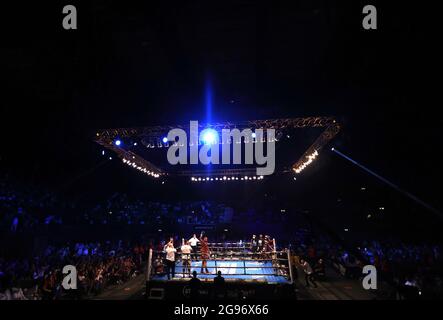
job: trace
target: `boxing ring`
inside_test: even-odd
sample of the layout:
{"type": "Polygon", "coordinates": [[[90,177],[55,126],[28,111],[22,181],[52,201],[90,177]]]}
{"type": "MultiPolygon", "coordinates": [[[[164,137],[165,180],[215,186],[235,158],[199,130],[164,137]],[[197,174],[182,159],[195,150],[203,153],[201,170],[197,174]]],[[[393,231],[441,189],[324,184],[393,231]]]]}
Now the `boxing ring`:
{"type": "Polygon", "coordinates": [[[164,263],[165,255],[164,251],[158,251],[150,250],[146,275],[146,281],[189,281],[193,272],[197,272],[197,276],[201,281],[210,282],[216,277],[219,270],[227,282],[243,281],[250,282],[260,282],[274,284],[284,283],[289,284],[293,283],[291,259],[289,251],[279,251],[275,250],[275,240],[272,251],[265,251],[257,252],[252,249],[250,243],[238,242],[209,243],[210,253],[210,258],[206,260],[209,273],[201,273],[202,260],[199,251],[192,254],[192,258],[190,264],[190,272],[183,273],[183,262],[180,251],[176,253],[175,276],[168,280],[164,263]]]}

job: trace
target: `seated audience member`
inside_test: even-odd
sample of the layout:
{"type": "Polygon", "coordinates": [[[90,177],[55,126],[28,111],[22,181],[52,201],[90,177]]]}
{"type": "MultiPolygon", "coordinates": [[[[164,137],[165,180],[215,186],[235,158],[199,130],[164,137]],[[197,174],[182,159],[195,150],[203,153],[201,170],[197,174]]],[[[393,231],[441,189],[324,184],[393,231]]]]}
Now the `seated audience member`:
{"type": "Polygon", "coordinates": [[[218,270],[217,275],[214,279],[214,297],[217,299],[225,298],[226,294],[225,281],[224,277],[222,277],[222,274],[220,270],[219,272],[218,270]]]}
{"type": "Polygon", "coordinates": [[[200,294],[199,292],[201,284],[200,280],[197,277],[197,272],[195,271],[192,272],[193,277],[190,281],[189,279],[190,294],[190,298],[193,299],[198,299],[200,294]]]}

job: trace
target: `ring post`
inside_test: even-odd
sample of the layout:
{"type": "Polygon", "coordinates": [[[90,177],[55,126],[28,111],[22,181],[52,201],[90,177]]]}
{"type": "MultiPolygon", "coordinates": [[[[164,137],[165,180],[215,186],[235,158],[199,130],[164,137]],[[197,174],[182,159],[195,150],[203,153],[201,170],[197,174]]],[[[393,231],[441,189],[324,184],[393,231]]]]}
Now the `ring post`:
{"type": "Polygon", "coordinates": [[[293,275],[292,264],[290,251],[288,248],[287,251],[288,263],[290,279],[291,284],[293,284],[293,275]]]}
{"type": "Polygon", "coordinates": [[[153,250],[151,249],[149,249],[148,260],[147,267],[145,275],[145,280],[146,282],[150,280],[151,267],[152,257],[153,250]]]}
{"type": "Polygon", "coordinates": [[[215,274],[219,273],[217,271],[217,261],[215,258],[214,263],[215,261],[215,274]]]}

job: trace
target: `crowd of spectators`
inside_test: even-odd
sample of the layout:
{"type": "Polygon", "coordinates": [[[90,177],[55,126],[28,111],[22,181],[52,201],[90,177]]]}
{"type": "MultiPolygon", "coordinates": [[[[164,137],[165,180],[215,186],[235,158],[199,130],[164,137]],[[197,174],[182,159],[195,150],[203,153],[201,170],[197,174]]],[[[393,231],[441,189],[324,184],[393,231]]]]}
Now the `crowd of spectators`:
{"type": "Polygon", "coordinates": [[[409,244],[393,239],[386,241],[365,241],[344,246],[323,235],[313,234],[311,230],[302,228],[294,232],[291,241],[291,248],[295,256],[306,261],[314,267],[319,265],[319,261],[326,261],[338,272],[348,278],[361,280],[363,276],[363,267],[368,264],[374,265],[377,269],[379,281],[392,287],[395,296],[390,297],[399,299],[410,298],[438,298],[443,296],[443,257],[440,245],[409,244]]]}
{"type": "Polygon", "coordinates": [[[122,241],[114,242],[108,242],[81,243],[69,244],[61,246],[46,246],[43,251],[28,258],[0,258],[0,300],[50,300],[68,298],[84,298],[99,294],[106,287],[123,283],[142,272],[146,257],[145,253],[148,248],[138,245],[131,245],[122,241]],[[62,280],[64,276],[61,271],[65,265],[73,265],[77,268],[78,284],[78,289],[73,291],[76,296],[70,296],[69,291],[65,291],[62,287],[62,280]]]}
{"type": "Polygon", "coordinates": [[[434,245],[418,244],[408,244],[393,240],[388,241],[367,241],[362,243],[358,248],[362,254],[370,264],[376,266],[385,280],[392,282],[402,289],[400,293],[405,292],[404,294],[410,293],[428,298],[443,297],[443,258],[440,246],[434,245]]]}
{"type": "Polygon", "coordinates": [[[115,193],[108,198],[93,204],[79,204],[75,201],[64,201],[52,193],[36,188],[29,188],[15,185],[6,179],[0,179],[0,229],[13,232],[29,230],[43,224],[50,225],[104,225],[108,224],[125,225],[149,225],[153,226],[186,224],[214,225],[220,223],[229,223],[232,218],[232,209],[223,204],[209,201],[187,201],[166,203],[162,202],[144,201],[137,199],[132,199],[125,194],[115,193]]]}
{"type": "Polygon", "coordinates": [[[107,224],[111,223],[126,224],[162,224],[166,223],[173,224],[180,224],[184,223],[193,224],[216,224],[225,221],[225,212],[227,208],[225,205],[208,201],[188,201],[167,203],[150,201],[132,200],[125,194],[116,193],[103,202],[98,204],[84,214],[84,219],[91,224],[107,224]]]}

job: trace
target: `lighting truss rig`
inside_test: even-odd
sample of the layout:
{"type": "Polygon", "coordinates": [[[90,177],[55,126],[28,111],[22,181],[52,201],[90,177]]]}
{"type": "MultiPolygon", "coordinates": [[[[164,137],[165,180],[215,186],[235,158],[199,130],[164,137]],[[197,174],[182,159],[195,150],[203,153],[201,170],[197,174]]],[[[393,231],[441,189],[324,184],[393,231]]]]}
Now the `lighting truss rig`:
{"type": "MultiPolygon", "coordinates": [[[[254,131],[257,129],[275,129],[277,133],[286,129],[305,128],[324,128],[324,130],[314,142],[291,167],[289,171],[298,174],[306,168],[318,155],[320,150],[331,140],[337,135],[342,127],[334,117],[302,117],[300,118],[270,119],[266,120],[253,120],[237,122],[228,122],[208,124],[199,124],[199,131],[209,128],[216,130],[218,132],[224,129],[237,129],[242,130],[248,128],[254,131]]],[[[143,142],[146,146],[151,147],[162,146],[162,138],[172,129],[178,128],[189,132],[189,124],[185,125],[172,125],[141,127],[127,128],[119,128],[99,130],[96,134],[95,142],[116,153],[121,160],[126,164],[152,177],[157,178],[166,176],[171,174],[159,168],[141,156],[130,150],[127,150],[114,144],[115,139],[138,139],[143,142]]],[[[248,168],[241,168],[239,169],[217,169],[210,172],[211,176],[253,175],[255,170],[248,168]]],[[[201,177],[209,175],[207,171],[196,170],[174,172],[175,176],[201,177]]]]}

